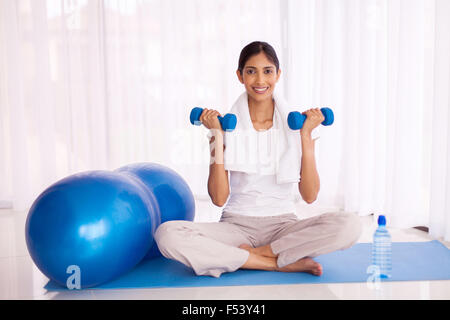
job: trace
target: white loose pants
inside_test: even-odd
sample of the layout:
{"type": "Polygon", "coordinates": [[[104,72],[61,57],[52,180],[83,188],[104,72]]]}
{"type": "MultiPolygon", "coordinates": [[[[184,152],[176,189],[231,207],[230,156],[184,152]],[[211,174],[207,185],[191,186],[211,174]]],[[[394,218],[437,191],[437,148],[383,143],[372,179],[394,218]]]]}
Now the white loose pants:
{"type": "Polygon", "coordinates": [[[362,229],[359,217],[355,214],[340,212],[322,214],[317,216],[305,219],[298,219],[294,213],[267,217],[247,216],[231,213],[223,213],[219,222],[196,223],[196,222],[178,220],[165,222],[159,226],[155,233],[155,239],[159,249],[164,257],[178,261],[193,269],[197,275],[207,275],[218,277],[224,272],[232,272],[240,268],[248,260],[249,252],[237,247],[242,244],[246,244],[256,247],[270,244],[273,253],[277,255],[277,265],[281,268],[305,257],[314,257],[338,250],[349,248],[359,239],[362,229]]]}

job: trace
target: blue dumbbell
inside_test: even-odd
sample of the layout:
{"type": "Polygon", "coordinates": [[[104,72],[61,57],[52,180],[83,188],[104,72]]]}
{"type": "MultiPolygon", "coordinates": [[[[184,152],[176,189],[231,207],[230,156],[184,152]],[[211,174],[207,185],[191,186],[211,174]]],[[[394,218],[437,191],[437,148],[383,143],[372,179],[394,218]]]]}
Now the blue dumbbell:
{"type": "MultiPolygon", "coordinates": [[[[293,130],[298,130],[302,128],[305,120],[306,120],[306,115],[304,115],[297,111],[293,111],[295,112],[290,112],[288,116],[288,126],[293,130]]],[[[325,126],[328,126],[334,123],[334,116],[333,111],[329,108],[324,107],[320,109],[325,118],[325,119],[321,124],[325,126]]]]}
{"type": "MultiPolygon", "coordinates": [[[[237,120],[236,116],[233,114],[226,114],[224,117],[218,116],[218,118],[223,130],[229,132],[233,131],[236,128],[237,120]]],[[[203,108],[196,107],[191,110],[190,116],[190,120],[191,124],[196,125],[200,125],[202,124],[199,119],[203,111],[203,108]]]]}

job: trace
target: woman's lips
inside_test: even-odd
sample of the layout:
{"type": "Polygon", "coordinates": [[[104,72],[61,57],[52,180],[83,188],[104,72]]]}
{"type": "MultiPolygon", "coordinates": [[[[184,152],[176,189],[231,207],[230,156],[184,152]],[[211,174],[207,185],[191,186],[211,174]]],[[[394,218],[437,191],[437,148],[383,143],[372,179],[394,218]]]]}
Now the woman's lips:
{"type": "Polygon", "coordinates": [[[263,94],[267,91],[269,87],[252,87],[253,91],[258,94],[263,94]]]}

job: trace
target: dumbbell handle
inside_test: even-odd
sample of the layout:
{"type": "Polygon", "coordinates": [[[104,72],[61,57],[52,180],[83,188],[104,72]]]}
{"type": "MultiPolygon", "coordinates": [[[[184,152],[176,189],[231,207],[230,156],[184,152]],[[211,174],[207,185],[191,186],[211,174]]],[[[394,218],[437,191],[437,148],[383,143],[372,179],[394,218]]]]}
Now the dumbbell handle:
{"type": "MultiPolygon", "coordinates": [[[[226,114],[224,117],[218,116],[219,121],[223,130],[229,132],[233,131],[234,130],[236,126],[237,120],[236,116],[233,114],[226,114]]],[[[203,108],[196,107],[191,110],[190,116],[190,120],[191,124],[196,125],[201,125],[200,117],[203,111],[203,108]]]]}
{"type": "MultiPolygon", "coordinates": [[[[294,111],[289,113],[288,118],[288,126],[293,130],[298,130],[302,128],[305,120],[306,120],[306,115],[304,115],[297,111],[294,111]]],[[[325,118],[325,119],[321,124],[325,126],[328,126],[334,123],[334,116],[333,111],[329,108],[324,107],[320,109],[325,118]]]]}

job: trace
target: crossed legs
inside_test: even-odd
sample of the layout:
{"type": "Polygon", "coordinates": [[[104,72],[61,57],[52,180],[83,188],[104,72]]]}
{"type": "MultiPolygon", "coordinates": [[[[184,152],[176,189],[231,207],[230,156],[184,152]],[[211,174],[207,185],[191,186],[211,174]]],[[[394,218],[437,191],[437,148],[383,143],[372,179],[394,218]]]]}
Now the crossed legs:
{"type": "Polygon", "coordinates": [[[161,252],[165,257],[179,261],[193,269],[197,275],[210,275],[218,278],[223,272],[232,272],[240,268],[277,271],[284,272],[307,272],[318,276],[322,274],[322,266],[312,259],[319,255],[348,248],[356,242],[361,232],[361,224],[359,218],[355,214],[339,213],[329,213],[314,217],[290,222],[279,228],[275,228],[266,244],[256,247],[251,246],[252,242],[238,225],[226,222],[210,223],[196,223],[188,221],[169,221],[162,224],[155,233],[155,239],[161,252]]]}
{"type": "Polygon", "coordinates": [[[328,213],[295,222],[275,235],[271,243],[257,247],[253,247],[247,244],[241,244],[239,248],[249,251],[249,256],[245,264],[240,268],[249,269],[258,269],[285,272],[305,272],[320,276],[323,271],[322,266],[311,258],[338,250],[342,250],[350,247],[357,241],[361,233],[361,222],[357,215],[349,213],[335,212],[337,213],[328,213]]]}

